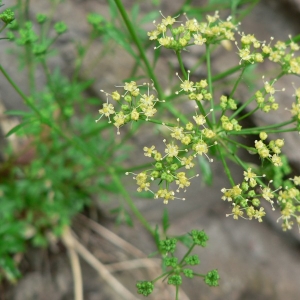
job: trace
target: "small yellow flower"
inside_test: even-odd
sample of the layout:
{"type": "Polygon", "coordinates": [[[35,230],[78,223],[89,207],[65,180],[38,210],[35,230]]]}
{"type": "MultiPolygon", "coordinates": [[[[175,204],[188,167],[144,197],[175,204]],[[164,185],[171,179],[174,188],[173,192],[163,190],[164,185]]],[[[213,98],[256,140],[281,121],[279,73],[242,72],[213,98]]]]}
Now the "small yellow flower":
{"type": "Polygon", "coordinates": [[[135,121],[139,120],[139,114],[135,108],[133,111],[132,109],[131,115],[131,119],[135,121]]]}
{"type": "Polygon", "coordinates": [[[119,101],[121,96],[120,95],[117,91],[114,91],[111,96],[112,96],[112,99],[116,101],[119,101]]]}
{"type": "Polygon", "coordinates": [[[206,119],[205,116],[201,115],[196,115],[198,116],[193,116],[193,118],[196,124],[199,125],[204,125],[206,123],[206,119]]]}
{"type": "Polygon", "coordinates": [[[206,42],[206,38],[203,38],[201,34],[195,34],[193,35],[194,39],[194,44],[197,45],[202,45],[206,42]]]}
{"type": "Polygon", "coordinates": [[[150,157],[158,151],[155,150],[155,146],[153,144],[150,148],[146,147],[143,148],[144,152],[145,151],[144,155],[148,157],[150,157]]]}
{"type": "Polygon", "coordinates": [[[192,156],[187,157],[189,158],[184,157],[181,159],[181,163],[184,167],[185,166],[186,169],[190,169],[194,167],[194,163],[192,161],[194,157],[192,156]]]}
{"type": "Polygon", "coordinates": [[[200,140],[200,141],[193,145],[193,147],[192,147],[195,152],[200,155],[205,154],[208,152],[208,147],[206,143],[202,140],[200,140]]]}
{"type": "Polygon", "coordinates": [[[167,149],[166,147],[165,152],[168,155],[166,156],[173,157],[177,157],[179,152],[178,146],[173,144],[172,142],[172,144],[168,144],[166,145],[167,149]]]}

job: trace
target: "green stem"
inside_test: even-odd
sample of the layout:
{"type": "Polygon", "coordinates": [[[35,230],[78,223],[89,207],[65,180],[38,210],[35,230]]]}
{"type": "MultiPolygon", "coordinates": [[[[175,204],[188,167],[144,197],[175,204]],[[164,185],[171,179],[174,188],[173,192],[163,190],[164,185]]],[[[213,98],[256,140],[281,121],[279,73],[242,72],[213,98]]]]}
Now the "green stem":
{"type": "Polygon", "coordinates": [[[180,68],[185,79],[186,80],[188,80],[188,75],[184,67],[184,66],[181,55],[180,51],[176,51],[176,55],[180,66],[180,68]]]}
{"type": "Polygon", "coordinates": [[[237,25],[237,23],[238,23],[246,17],[253,9],[259,2],[259,0],[256,0],[252,1],[254,2],[250,1],[251,5],[244,10],[241,10],[241,13],[237,19],[235,19],[237,25]]]}
{"type": "Polygon", "coordinates": [[[129,195],[127,191],[117,175],[114,168],[110,167],[109,166],[108,171],[112,178],[116,186],[118,191],[120,191],[120,192],[126,201],[128,205],[132,211],[146,229],[154,236],[155,234],[155,232],[147,221],[141,213],[137,208],[132,200],[129,195]]]}
{"type": "Polygon", "coordinates": [[[214,82],[215,81],[220,80],[238,71],[244,67],[240,65],[238,65],[236,66],[231,68],[227,70],[212,77],[212,81],[214,82]]]}
{"type": "Polygon", "coordinates": [[[75,82],[78,78],[79,73],[82,67],[84,59],[85,59],[86,55],[88,52],[95,39],[91,34],[89,38],[89,39],[81,55],[79,55],[77,63],[75,66],[75,70],[73,75],[72,78],[72,82],[75,82]]]}
{"type": "Polygon", "coordinates": [[[154,73],[150,64],[147,58],[143,47],[140,41],[128,16],[121,0],[115,0],[115,2],[123,19],[128,30],[133,40],[139,51],[141,57],[146,67],[148,75],[153,81],[155,87],[158,93],[159,99],[163,99],[164,94],[161,88],[157,78],[154,73]]]}
{"type": "Polygon", "coordinates": [[[42,115],[40,113],[26,96],[19,88],[16,84],[11,78],[1,65],[0,66],[0,70],[4,76],[8,81],[17,93],[19,94],[26,104],[27,105],[41,118],[42,118],[42,115]]]}
{"type": "Polygon", "coordinates": [[[203,277],[203,279],[206,275],[205,274],[193,273],[193,275],[199,277],[203,277]]]}
{"type": "Polygon", "coordinates": [[[184,262],[185,258],[190,254],[196,245],[195,242],[186,253],[181,260],[179,264],[180,265],[184,262]]]}
{"type": "Polygon", "coordinates": [[[256,112],[258,109],[259,111],[259,107],[256,107],[256,108],[249,112],[237,119],[237,121],[240,121],[250,116],[256,112]]]}
{"type": "Polygon", "coordinates": [[[254,134],[258,134],[262,131],[265,131],[267,133],[278,133],[291,132],[295,132],[299,131],[299,128],[295,127],[294,128],[282,129],[275,130],[277,129],[271,130],[265,130],[267,129],[259,130],[255,129],[257,128],[251,129],[254,131],[249,131],[249,132],[245,130],[246,131],[239,131],[231,133],[229,133],[233,135],[254,134]]]}
{"type": "Polygon", "coordinates": [[[29,85],[30,89],[30,93],[31,95],[34,94],[35,90],[35,80],[34,69],[32,51],[32,45],[30,44],[26,45],[25,46],[25,54],[27,65],[28,71],[29,85]]]}
{"type": "Polygon", "coordinates": [[[154,283],[160,279],[164,277],[166,277],[172,273],[174,271],[172,270],[170,271],[168,271],[162,274],[158,277],[153,280],[152,279],[152,283],[154,283]]]}
{"type": "Polygon", "coordinates": [[[148,164],[144,164],[129,168],[123,169],[116,169],[119,173],[123,173],[124,174],[126,172],[132,172],[140,170],[143,170],[148,168],[153,167],[153,163],[146,163],[148,164]]]}
{"type": "Polygon", "coordinates": [[[235,183],[231,174],[230,170],[228,166],[225,158],[223,154],[223,152],[219,144],[216,145],[216,146],[219,152],[223,166],[226,174],[232,186],[235,186],[235,183]]]}
{"type": "Polygon", "coordinates": [[[211,58],[209,44],[206,44],[206,55],[207,71],[207,75],[208,85],[209,93],[211,94],[212,98],[210,102],[211,102],[212,116],[212,123],[214,124],[216,123],[214,107],[213,91],[212,82],[211,62],[211,58]]]}
{"type": "MultiPolygon", "coordinates": [[[[247,150],[248,151],[253,151],[254,149],[253,147],[249,147],[245,145],[230,139],[223,137],[222,136],[222,140],[227,141],[229,143],[235,144],[236,145],[247,150]]],[[[256,149],[255,150],[256,152],[256,149]]]]}
{"type": "Polygon", "coordinates": [[[178,126],[176,124],[163,122],[160,120],[153,119],[149,119],[146,121],[146,117],[143,116],[139,119],[147,122],[148,122],[161,125],[163,124],[170,127],[174,127],[178,126]]]}
{"type": "Polygon", "coordinates": [[[0,29],[0,33],[6,28],[8,24],[5,23],[0,29]]]}
{"type": "Polygon", "coordinates": [[[229,96],[229,98],[232,98],[238,86],[238,85],[240,82],[245,71],[247,67],[247,66],[243,68],[240,75],[236,81],[232,90],[229,96]]]}
{"type": "Polygon", "coordinates": [[[230,135],[234,135],[253,134],[257,134],[261,132],[262,131],[266,131],[267,133],[282,132],[298,131],[297,127],[293,128],[283,129],[275,129],[281,127],[286,126],[296,121],[293,119],[288,121],[276,124],[272,124],[267,126],[255,127],[252,128],[242,129],[239,131],[235,131],[229,132],[230,135]],[[273,130],[271,129],[276,128],[273,130]]]}
{"type": "Polygon", "coordinates": [[[172,113],[175,117],[180,119],[180,120],[186,124],[189,122],[188,118],[174,106],[175,105],[169,102],[167,102],[163,104],[168,108],[168,112],[172,113]]]}

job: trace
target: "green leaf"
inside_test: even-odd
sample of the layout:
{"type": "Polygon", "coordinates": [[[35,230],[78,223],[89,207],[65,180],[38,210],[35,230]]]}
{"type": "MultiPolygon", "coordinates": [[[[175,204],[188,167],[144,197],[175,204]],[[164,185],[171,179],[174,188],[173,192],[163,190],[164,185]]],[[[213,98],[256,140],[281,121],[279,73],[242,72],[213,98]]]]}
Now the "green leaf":
{"type": "MultiPolygon", "coordinates": [[[[6,255],[0,258],[0,270],[2,269],[4,273],[4,275],[9,281],[14,283],[18,277],[19,278],[21,276],[20,272],[17,268],[14,261],[10,256],[6,255]]],[[[1,271],[0,273],[2,273],[1,271]]]]}
{"type": "Polygon", "coordinates": [[[112,20],[116,20],[117,16],[117,8],[115,2],[112,0],[108,0],[109,6],[109,12],[112,20]]]}
{"type": "Polygon", "coordinates": [[[206,185],[212,185],[213,179],[212,171],[211,169],[211,165],[208,160],[204,157],[202,156],[198,156],[198,159],[200,167],[201,173],[203,180],[206,185]]]}
{"type": "Polygon", "coordinates": [[[6,115],[19,116],[28,116],[32,115],[32,113],[27,111],[15,110],[10,110],[5,112],[6,115]]]}
{"type": "Polygon", "coordinates": [[[153,194],[149,191],[144,191],[140,192],[136,192],[135,195],[136,197],[148,199],[153,199],[153,194]]]}
{"type": "Polygon", "coordinates": [[[8,137],[14,133],[15,133],[26,125],[27,125],[36,121],[36,119],[30,119],[32,120],[25,121],[19,124],[10,130],[5,136],[8,137]]]}
{"type": "Polygon", "coordinates": [[[127,225],[131,227],[133,227],[133,221],[131,217],[128,212],[124,210],[124,220],[127,225]]]}
{"type": "Polygon", "coordinates": [[[131,18],[132,18],[131,20],[133,24],[137,24],[138,23],[137,19],[139,14],[139,5],[136,3],[135,3],[132,8],[131,11],[131,18]]]}
{"type": "Polygon", "coordinates": [[[184,234],[186,235],[179,236],[175,236],[176,239],[182,243],[188,248],[190,248],[193,243],[191,238],[189,234],[184,234]]]}
{"type": "MultiPolygon", "coordinates": [[[[151,22],[158,18],[160,14],[156,11],[152,11],[141,18],[140,23],[143,24],[151,22]]],[[[153,28],[154,29],[155,29],[154,25],[153,28]]]]}
{"type": "Polygon", "coordinates": [[[138,57],[133,51],[128,40],[124,38],[126,37],[126,35],[118,29],[113,27],[114,28],[111,28],[107,29],[107,35],[122,47],[131,55],[136,59],[138,59],[138,57]]]}
{"type": "Polygon", "coordinates": [[[232,0],[209,0],[208,3],[208,5],[214,5],[218,4],[227,5],[229,6],[230,5],[232,0]]]}
{"type": "Polygon", "coordinates": [[[164,209],[162,221],[163,231],[165,235],[167,231],[170,226],[169,219],[168,211],[165,207],[164,209]]]}
{"type": "Polygon", "coordinates": [[[154,239],[157,247],[159,247],[160,238],[159,229],[157,225],[156,226],[154,232],[154,239]]]}

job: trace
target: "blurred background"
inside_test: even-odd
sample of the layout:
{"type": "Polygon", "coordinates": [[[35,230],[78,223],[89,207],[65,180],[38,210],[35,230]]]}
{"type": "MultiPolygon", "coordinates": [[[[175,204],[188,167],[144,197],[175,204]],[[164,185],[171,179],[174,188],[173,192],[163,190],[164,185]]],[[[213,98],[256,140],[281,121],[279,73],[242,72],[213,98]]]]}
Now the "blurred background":
{"type": "MultiPolygon", "coordinates": [[[[101,263],[102,277],[84,259],[80,259],[85,300],[104,299],[143,299],[135,293],[135,280],[150,280],[159,274],[159,260],[146,260],[147,255],[156,250],[154,241],[130,211],[122,195],[109,178],[108,165],[119,166],[122,170],[146,162],[142,147],[163,143],[156,127],[141,126],[137,134],[125,138],[128,130],[122,128],[120,138],[113,127],[111,132],[100,122],[95,125],[101,103],[106,100],[102,90],[110,93],[127,78],[131,76],[135,61],[121,43],[116,42],[118,29],[113,36],[97,33],[91,37],[91,24],[86,20],[89,13],[97,13],[110,21],[112,1],[97,0],[31,1],[3,1],[4,8],[17,5],[30,8],[25,12],[30,20],[35,20],[37,13],[53,16],[53,23],[64,20],[69,30],[54,41],[53,51],[49,53],[47,68],[37,67],[33,75],[27,72],[28,56],[18,50],[18,46],[8,40],[0,40],[1,65],[25,95],[32,95],[40,101],[37,107],[57,124],[64,135],[62,140],[55,135],[56,129],[36,122],[30,114],[11,116],[4,113],[8,110],[31,111],[19,95],[8,82],[4,75],[0,73],[0,129],[1,133],[0,152],[0,192],[1,202],[0,254],[1,268],[0,299],[26,300],[39,299],[63,300],[74,299],[72,270],[70,264],[67,242],[58,239],[65,225],[70,225],[75,236],[101,263]],[[6,138],[6,133],[26,119],[29,126],[6,138]],[[115,279],[133,293],[133,297],[122,294],[111,278],[115,279]],[[11,242],[13,246],[10,261],[5,250],[11,242]],[[84,45],[88,45],[88,51],[81,61],[84,45]],[[22,276],[9,263],[17,263],[22,276]],[[52,93],[45,91],[48,84],[52,93]],[[49,204],[40,205],[49,198],[49,204]]],[[[140,197],[136,192],[135,182],[130,177],[120,176],[120,180],[133,198],[136,205],[152,225],[161,224],[163,210],[168,209],[171,225],[169,233],[176,235],[184,234],[192,229],[205,230],[210,239],[207,247],[198,251],[201,261],[200,269],[204,273],[217,267],[221,277],[220,286],[211,289],[200,280],[184,280],[180,299],[277,300],[294,300],[300,297],[300,236],[298,230],[283,233],[276,220],[281,215],[274,213],[262,223],[226,218],[226,213],[230,213],[230,206],[221,200],[221,189],[229,185],[221,164],[216,161],[211,166],[213,182],[207,187],[202,179],[193,183],[185,196],[186,201],[175,201],[166,206],[160,201],[140,197]]],[[[253,2],[253,10],[242,19],[241,32],[253,34],[260,40],[287,40],[289,35],[300,34],[300,0],[262,0],[253,2]]],[[[135,1],[125,0],[124,5],[136,24],[138,33],[146,39],[146,32],[153,29],[152,19],[160,20],[159,9],[165,16],[172,15],[180,10],[184,1],[135,1]]],[[[163,48],[155,72],[166,92],[178,67],[175,55],[163,48]]],[[[214,74],[237,64],[235,44],[228,48],[220,47],[215,53],[212,61],[214,74]]],[[[299,134],[288,134],[283,150],[291,162],[293,173],[299,174],[300,168],[299,134]]],[[[278,83],[278,88],[287,88],[278,97],[280,103],[289,107],[293,91],[292,80],[297,86],[297,78],[286,78],[278,83]]],[[[148,299],[174,299],[174,290],[162,282],[148,299]]],[[[211,11],[223,9],[226,1],[200,1],[187,1],[192,8],[209,7],[211,11]]],[[[269,116],[259,114],[251,121],[256,125],[269,124],[285,116],[281,114],[269,116]]],[[[191,68],[202,54],[200,50],[184,53],[186,67],[191,68]]],[[[205,66],[200,66],[193,75],[196,79],[205,76],[205,66]]],[[[254,87],[250,79],[240,91],[241,96],[254,87]]],[[[235,179],[242,178],[242,170],[233,164],[235,179]]],[[[148,46],[147,55],[154,57],[153,45],[148,46]]],[[[257,163],[249,154],[243,153],[245,160],[257,163]]],[[[270,77],[267,63],[260,70],[270,77]]],[[[231,91],[223,82],[223,93],[231,91]]],[[[123,23],[115,22],[121,30],[125,30],[123,23]]],[[[186,106],[186,113],[194,108],[186,106]]],[[[183,246],[178,253],[185,254],[183,246]]],[[[33,27],[40,30],[35,21],[33,27]]],[[[220,14],[227,16],[228,10],[220,14]]],[[[143,75],[137,71],[136,77],[143,75]]]]}

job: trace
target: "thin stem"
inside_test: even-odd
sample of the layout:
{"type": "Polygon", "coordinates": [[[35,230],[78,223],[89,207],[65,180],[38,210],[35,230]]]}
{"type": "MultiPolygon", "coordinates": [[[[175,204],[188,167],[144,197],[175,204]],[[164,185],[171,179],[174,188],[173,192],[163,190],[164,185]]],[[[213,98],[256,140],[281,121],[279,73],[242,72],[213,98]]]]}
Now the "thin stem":
{"type": "Polygon", "coordinates": [[[153,280],[152,279],[152,283],[154,283],[160,279],[164,277],[166,277],[170,275],[173,271],[174,270],[170,270],[170,271],[165,272],[153,280]]]}
{"type": "Polygon", "coordinates": [[[213,95],[212,80],[211,63],[210,51],[209,44],[206,44],[206,55],[207,71],[207,75],[208,85],[209,93],[211,94],[212,98],[210,102],[211,103],[212,115],[212,123],[215,124],[216,122],[215,118],[214,103],[213,95]]]}
{"type": "Polygon", "coordinates": [[[237,121],[240,121],[250,116],[256,112],[258,109],[259,111],[259,107],[256,107],[256,108],[240,117],[240,118],[237,119],[237,121]]]}
{"type": "Polygon", "coordinates": [[[226,160],[223,154],[223,152],[220,146],[219,145],[218,143],[216,146],[219,152],[223,166],[226,174],[232,186],[235,186],[235,182],[234,181],[229,168],[227,164],[226,160]]]}
{"type": "MultiPolygon", "coordinates": [[[[270,132],[271,134],[271,130],[274,128],[278,128],[286,126],[296,121],[293,119],[288,121],[276,124],[272,124],[267,126],[256,127],[244,129],[242,129],[239,131],[233,131],[229,133],[230,135],[247,134],[256,134],[261,132],[262,131],[270,132]]],[[[282,129],[281,128],[280,132],[291,131],[298,131],[297,127],[294,128],[282,129]]],[[[274,129],[275,131],[280,130],[278,129],[274,129]]]]}
{"type": "Polygon", "coordinates": [[[0,33],[6,28],[8,24],[5,23],[0,29],[0,33]]]}
{"type": "Polygon", "coordinates": [[[90,35],[89,39],[81,55],[78,56],[78,58],[77,62],[75,66],[75,70],[73,75],[72,78],[72,82],[75,82],[78,78],[78,76],[83,64],[83,62],[91,46],[95,40],[95,37],[91,35],[90,35]]]}
{"type": "Polygon", "coordinates": [[[0,66],[0,70],[4,76],[8,81],[17,93],[19,94],[26,104],[27,105],[41,118],[42,118],[42,115],[40,113],[31,102],[26,96],[19,88],[16,84],[11,78],[1,65],[0,66]]]}
{"type": "Polygon", "coordinates": [[[112,178],[117,188],[120,192],[126,201],[128,205],[132,211],[146,229],[154,236],[155,234],[155,232],[147,221],[144,217],[142,213],[138,210],[136,206],[130,197],[127,191],[117,175],[116,174],[115,169],[109,166],[108,171],[112,178]]]}
{"type": "Polygon", "coordinates": [[[180,51],[176,51],[176,54],[180,67],[181,70],[186,81],[188,79],[188,75],[185,69],[182,59],[180,51]]]}
{"type": "Polygon", "coordinates": [[[238,86],[238,85],[240,82],[247,67],[247,66],[244,68],[243,68],[240,74],[240,75],[236,81],[232,90],[229,96],[229,98],[232,98],[238,86]]]}
{"type": "Polygon", "coordinates": [[[196,276],[201,277],[205,277],[206,275],[205,274],[193,273],[195,277],[196,276]]]}
{"type": "Polygon", "coordinates": [[[178,126],[172,123],[167,123],[163,122],[160,120],[153,119],[149,119],[146,121],[146,117],[142,116],[143,117],[139,119],[141,120],[145,120],[144,121],[148,122],[161,125],[163,124],[170,127],[173,127],[178,126]]]}
{"type": "Polygon", "coordinates": [[[267,130],[262,128],[262,130],[257,130],[257,128],[253,128],[252,130],[254,131],[247,131],[248,130],[242,131],[242,130],[240,131],[229,133],[235,135],[251,134],[255,134],[255,135],[260,133],[261,131],[265,131],[267,133],[277,133],[292,132],[296,132],[300,130],[296,127],[293,128],[284,129],[280,129],[276,130],[277,129],[271,130],[267,130]]]}
{"type": "Polygon", "coordinates": [[[212,81],[214,82],[215,81],[220,80],[238,71],[244,67],[240,65],[238,65],[236,66],[231,68],[227,70],[212,77],[212,81]]]}
{"type": "Polygon", "coordinates": [[[253,147],[249,147],[245,145],[230,139],[223,137],[222,138],[223,140],[229,142],[227,143],[232,143],[238,146],[247,150],[248,151],[252,151],[253,149],[253,147]]]}
{"type": "Polygon", "coordinates": [[[168,108],[168,112],[172,113],[175,117],[180,119],[182,122],[186,123],[190,122],[189,121],[186,116],[179,111],[173,106],[175,105],[169,102],[166,102],[164,105],[168,108]]]}
{"type": "Polygon", "coordinates": [[[146,163],[148,164],[144,164],[129,168],[126,168],[126,170],[122,168],[123,169],[117,169],[115,170],[119,173],[132,172],[140,170],[143,170],[147,168],[153,167],[153,163],[146,163]]]}
{"type": "Polygon", "coordinates": [[[121,0],[115,0],[115,2],[123,19],[128,30],[134,42],[138,49],[143,62],[145,64],[148,75],[153,81],[155,87],[158,93],[160,99],[163,99],[164,94],[161,88],[157,78],[154,73],[150,64],[147,58],[143,47],[140,41],[129,18],[121,0]]]}
{"type": "Polygon", "coordinates": [[[253,1],[250,1],[251,4],[250,5],[247,9],[243,10],[242,11],[238,18],[234,20],[237,22],[235,23],[237,23],[244,19],[253,9],[259,2],[259,0],[254,0],[256,1],[251,2],[253,1]]]}
{"type": "Polygon", "coordinates": [[[190,254],[196,245],[195,242],[186,253],[181,260],[179,264],[180,265],[184,262],[185,258],[190,254]]]}
{"type": "Polygon", "coordinates": [[[29,83],[30,91],[31,95],[34,94],[35,90],[35,83],[34,66],[32,52],[32,45],[30,44],[26,45],[25,46],[25,56],[27,64],[28,72],[29,83]]]}

